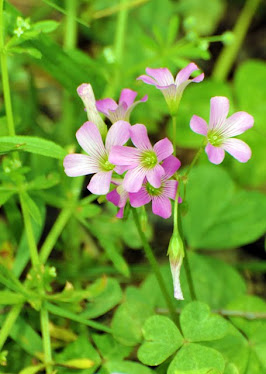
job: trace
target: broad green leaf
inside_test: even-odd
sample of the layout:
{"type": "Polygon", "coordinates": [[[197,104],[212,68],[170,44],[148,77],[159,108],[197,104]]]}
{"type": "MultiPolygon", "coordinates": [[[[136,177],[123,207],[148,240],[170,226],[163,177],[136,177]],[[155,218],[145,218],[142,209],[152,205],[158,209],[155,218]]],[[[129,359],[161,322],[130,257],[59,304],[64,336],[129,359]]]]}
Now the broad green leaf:
{"type": "Polygon", "coordinates": [[[229,304],[228,307],[229,310],[233,310],[240,311],[245,314],[246,313],[251,316],[254,314],[254,320],[249,320],[244,317],[230,317],[230,318],[234,325],[248,337],[250,349],[252,353],[253,360],[258,362],[261,367],[266,371],[266,358],[265,354],[266,348],[266,320],[256,317],[256,313],[266,313],[266,305],[265,301],[257,297],[253,296],[242,296],[229,304]]]}
{"type": "Polygon", "coordinates": [[[228,363],[226,366],[223,374],[239,374],[239,371],[235,364],[231,363],[228,363]]]}
{"type": "Polygon", "coordinates": [[[21,294],[17,294],[9,291],[3,290],[4,291],[0,291],[0,304],[3,305],[7,305],[20,304],[24,302],[25,302],[25,297],[21,294]]]}
{"type": "Polygon", "coordinates": [[[156,366],[160,364],[164,361],[176,351],[183,343],[183,338],[175,324],[168,318],[163,316],[152,316],[146,320],[143,329],[143,334],[146,341],[142,344],[138,351],[138,357],[140,361],[146,365],[151,366],[156,366]]]}
{"type": "Polygon", "coordinates": [[[239,66],[234,77],[234,84],[239,110],[249,112],[254,118],[255,122],[253,128],[243,134],[241,138],[248,143],[252,150],[252,156],[248,163],[244,167],[236,161],[232,161],[231,167],[234,173],[243,184],[256,187],[265,184],[266,176],[265,159],[266,137],[265,121],[266,113],[265,105],[266,99],[266,89],[265,84],[261,83],[266,80],[266,65],[264,61],[256,60],[248,60],[239,66]]]}
{"type": "Polygon", "coordinates": [[[225,366],[225,362],[223,356],[217,351],[211,348],[210,348],[194,343],[184,345],[181,349],[180,349],[171,363],[167,372],[167,374],[187,374],[191,373],[200,374],[222,374],[224,370],[225,366]]]}
{"type": "MultiPolygon", "coordinates": [[[[78,368],[78,363],[80,369],[79,373],[90,374],[94,373],[100,364],[101,359],[98,353],[94,348],[86,336],[82,335],[73,343],[67,345],[63,352],[55,356],[55,361],[59,363],[64,363],[70,360],[71,365],[71,361],[75,364],[73,368],[78,368]],[[82,368],[82,364],[85,365],[82,368]]],[[[57,367],[58,374],[69,374],[69,368],[65,368],[57,367]]]]}
{"type": "Polygon", "coordinates": [[[190,342],[195,342],[216,340],[224,337],[227,333],[229,325],[225,319],[220,316],[212,314],[208,305],[199,301],[195,301],[188,304],[182,311],[180,318],[180,322],[182,331],[186,340],[190,342]]]}
{"type": "Polygon", "coordinates": [[[107,278],[107,283],[102,292],[90,299],[90,303],[87,304],[86,308],[82,314],[83,318],[96,318],[106,313],[117,305],[121,301],[122,297],[122,291],[117,279],[107,278]]]}
{"type": "Polygon", "coordinates": [[[237,368],[239,374],[245,374],[249,358],[249,344],[247,340],[243,334],[231,324],[228,324],[229,328],[226,336],[221,339],[204,343],[206,345],[217,350],[222,354],[228,365],[230,364],[237,368]]]}
{"type": "Polygon", "coordinates": [[[142,339],[142,328],[147,318],[152,315],[152,309],[148,305],[143,303],[139,301],[131,302],[133,301],[127,301],[119,306],[114,315],[111,324],[114,338],[118,340],[122,344],[129,346],[133,346],[139,343],[142,339]]]}
{"type": "Polygon", "coordinates": [[[18,150],[22,150],[24,151],[58,159],[63,159],[67,152],[59,145],[49,140],[41,138],[29,136],[18,135],[16,136],[6,136],[0,137],[0,144],[9,144],[11,148],[11,146],[16,146],[18,150]]]}
{"type": "Polygon", "coordinates": [[[104,364],[104,368],[108,369],[107,370],[107,374],[121,373],[126,374],[150,374],[155,373],[147,367],[138,363],[131,361],[120,361],[116,360],[114,361],[108,361],[108,362],[104,364]]]}
{"type": "Polygon", "coordinates": [[[125,346],[119,343],[109,334],[92,334],[92,337],[97,347],[100,352],[102,357],[106,360],[110,361],[115,360],[121,360],[128,356],[132,350],[132,348],[127,346],[125,346]]]}
{"type": "Polygon", "coordinates": [[[41,32],[48,33],[54,31],[59,25],[60,24],[56,21],[52,20],[42,20],[44,21],[40,21],[33,24],[32,27],[33,29],[41,32]]]}
{"type": "MultiPolygon", "coordinates": [[[[194,133],[190,128],[190,120],[194,114],[203,118],[208,122],[210,110],[210,99],[214,96],[225,96],[229,98],[230,102],[230,111],[233,112],[233,103],[231,90],[228,84],[209,80],[205,80],[199,84],[195,83],[191,83],[185,90],[180,105],[177,117],[177,130],[176,137],[177,145],[186,148],[199,148],[204,140],[204,136],[194,133]]],[[[168,131],[170,137],[172,133],[172,121],[170,120],[168,124],[168,131]]],[[[202,154],[202,158],[207,157],[202,154]]]]}
{"type": "Polygon", "coordinates": [[[188,241],[189,246],[199,249],[229,249],[252,242],[262,236],[266,228],[266,196],[260,192],[251,191],[237,190],[233,182],[227,173],[223,169],[216,166],[206,165],[195,168],[190,174],[187,189],[188,214],[184,218],[184,231],[188,241]]]}

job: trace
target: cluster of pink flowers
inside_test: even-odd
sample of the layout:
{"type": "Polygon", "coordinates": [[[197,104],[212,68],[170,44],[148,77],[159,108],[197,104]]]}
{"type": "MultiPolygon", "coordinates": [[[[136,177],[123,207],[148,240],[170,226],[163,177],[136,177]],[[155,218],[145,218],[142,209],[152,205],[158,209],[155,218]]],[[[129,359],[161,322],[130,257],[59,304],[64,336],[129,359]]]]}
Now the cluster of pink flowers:
{"type": "MultiPolygon", "coordinates": [[[[111,98],[96,101],[90,84],[82,84],[77,91],[84,103],[89,120],[76,133],[77,140],[86,154],[69,154],[64,160],[64,167],[67,175],[73,177],[84,175],[94,174],[87,187],[93,194],[106,195],[107,200],[120,208],[116,217],[123,217],[124,208],[128,200],[132,207],[138,207],[152,202],[153,213],[168,219],[171,215],[171,203],[169,199],[175,200],[178,183],[173,177],[181,164],[179,160],[173,156],[173,146],[168,138],[164,138],[152,146],[149,139],[145,125],[141,124],[132,125],[129,123],[131,110],[140,103],[147,101],[147,96],[135,102],[137,92],[127,88],[122,90],[118,104],[111,98]],[[100,116],[99,111],[113,123],[108,132],[106,125],[100,116]],[[133,142],[133,146],[124,145],[129,141],[133,142]],[[116,186],[110,191],[110,185],[116,186]]],[[[215,164],[223,162],[225,150],[241,162],[247,162],[251,156],[251,151],[247,144],[240,140],[232,137],[242,133],[253,125],[253,117],[246,112],[238,112],[227,118],[229,107],[229,100],[225,97],[212,97],[209,124],[203,119],[195,115],[191,119],[190,126],[193,131],[206,137],[205,150],[210,161],[215,164]]],[[[167,68],[146,69],[147,75],[142,75],[138,79],[148,84],[153,85],[163,93],[171,114],[175,116],[185,87],[192,82],[199,83],[205,78],[203,73],[190,80],[190,74],[199,69],[194,63],[190,64],[178,73],[175,79],[167,68]]]]}

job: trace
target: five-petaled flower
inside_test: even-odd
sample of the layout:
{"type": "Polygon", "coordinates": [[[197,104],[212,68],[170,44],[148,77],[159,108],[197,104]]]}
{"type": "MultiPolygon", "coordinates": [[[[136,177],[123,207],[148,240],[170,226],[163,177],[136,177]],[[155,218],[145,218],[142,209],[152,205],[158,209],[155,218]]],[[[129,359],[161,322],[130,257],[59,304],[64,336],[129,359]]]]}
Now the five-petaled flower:
{"type": "Polygon", "coordinates": [[[119,165],[123,171],[127,171],[123,181],[123,187],[128,192],[137,192],[141,189],[145,176],[151,187],[158,188],[161,186],[161,178],[165,173],[164,169],[160,163],[162,161],[168,157],[173,153],[173,146],[169,139],[165,138],[159,141],[152,147],[152,146],[148,137],[147,130],[145,126],[141,124],[136,124],[130,128],[131,139],[136,148],[125,146],[113,146],[109,155],[109,160],[112,164],[119,165]]]}
{"type": "Polygon", "coordinates": [[[99,195],[104,195],[108,193],[110,187],[111,179],[114,170],[120,172],[116,166],[108,161],[108,156],[110,151],[115,144],[121,146],[127,142],[130,136],[130,123],[123,121],[118,121],[112,125],[107,134],[105,143],[105,147],[102,138],[98,128],[93,122],[87,122],[77,131],[76,136],[80,145],[88,155],[80,154],[70,154],[65,157],[64,162],[65,173],[71,177],[93,174],[95,173],[87,187],[92,193],[99,195]]]}
{"type": "Polygon", "coordinates": [[[206,137],[207,144],[205,150],[210,161],[215,164],[219,164],[223,161],[225,154],[225,150],[240,162],[247,162],[251,156],[251,150],[247,144],[241,140],[233,138],[232,137],[241,134],[253,126],[254,120],[252,116],[245,112],[237,112],[227,118],[229,110],[229,100],[225,97],[211,97],[209,126],[204,119],[195,115],[192,118],[190,122],[190,126],[193,131],[206,137]]]}
{"type": "Polygon", "coordinates": [[[127,88],[126,88],[121,91],[121,93],[118,104],[114,100],[110,98],[106,98],[101,100],[96,101],[96,107],[98,111],[102,113],[113,123],[119,120],[123,120],[128,121],[131,113],[135,106],[142,102],[146,102],[148,98],[147,94],[140,100],[134,102],[137,95],[137,92],[127,88]]]}
{"type": "Polygon", "coordinates": [[[150,76],[142,75],[136,79],[143,81],[148,84],[153,85],[160,90],[163,94],[168,105],[170,111],[172,115],[176,115],[183,92],[189,83],[194,82],[198,83],[204,79],[204,73],[203,73],[192,79],[189,79],[191,73],[199,69],[196,64],[190,62],[190,64],[181,70],[180,70],[175,79],[171,73],[167,68],[160,68],[154,69],[150,68],[146,68],[146,73],[150,76]]]}
{"type": "Polygon", "coordinates": [[[169,199],[175,200],[177,189],[178,183],[176,180],[170,179],[179,168],[181,166],[181,162],[177,158],[173,156],[168,156],[161,165],[164,169],[165,173],[161,179],[161,186],[158,188],[153,187],[146,179],[141,189],[135,193],[129,193],[129,197],[130,203],[132,207],[139,207],[147,204],[152,200],[152,210],[155,215],[158,215],[165,219],[170,218],[172,209],[171,203],[169,199]]]}

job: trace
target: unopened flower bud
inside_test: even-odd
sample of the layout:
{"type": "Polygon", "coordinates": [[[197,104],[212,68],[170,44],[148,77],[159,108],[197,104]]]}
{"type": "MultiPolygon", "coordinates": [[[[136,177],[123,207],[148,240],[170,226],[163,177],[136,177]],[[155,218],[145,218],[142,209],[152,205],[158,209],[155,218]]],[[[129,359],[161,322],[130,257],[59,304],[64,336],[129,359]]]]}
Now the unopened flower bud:
{"type": "Polygon", "coordinates": [[[96,102],[93,90],[90,84],[83,83],[78,87],[77,92],[84,104],[87,114],[89,121],[93,122],[98,128],[102,137],[105,137],[107,132],[107,127],[97,110],[96,106],[96,102]]]}
{"type": "Polygon", "coordinates": [[[171,270],[173,280],[174,292],[174,297],[179,300],[184,300],[184,299],[181,288],[180,281],[179,276],[180,278],[180,271],[184,255],[184,248],[182,240],[179,234],[178,233],[174,233],[171,238],[168,249],[168,252],[171,270]]]}

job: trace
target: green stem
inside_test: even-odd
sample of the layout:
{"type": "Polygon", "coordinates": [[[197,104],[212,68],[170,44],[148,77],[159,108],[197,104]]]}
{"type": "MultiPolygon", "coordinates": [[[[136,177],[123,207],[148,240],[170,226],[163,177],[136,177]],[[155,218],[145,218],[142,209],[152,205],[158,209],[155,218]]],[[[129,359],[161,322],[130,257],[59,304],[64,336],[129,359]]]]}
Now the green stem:
{"type": "Polygon", "coordinates": [[[176,155],[176,116],[172,116],[173,132],[172,131],[173,137],[172,136],[173,144],[174,151],[173,153],[175,157],[176,155]]]}
{"type": "Polygon", "coordinates": [[[52,369],[51,365],[52,361],[52,354],[50,337],[49,328],[49,315],[46,306],[44,301],[40,313],[41,324],[42,336],[44,352],[44,359],[46,367],[46,372],[47,374],[51,374],[52,373],[52,369]]]}
{"type": "Polygon", "coordinates": [[[71,217],[73,213],[73,207],[71,206],[65,208],[61,211],[54,224],[52,228],[46,238],[40,250],[40,259],[41,263],[45,263],[47,260],[52,250],[64,228],[68,221],[71,217]]]}
{"type": "Polygon", "coordinates": [[[4,46],[4,31],[5,29],[3,19],[3,0],[0,0],[0,51],[1,67],[2,81],[4,98],[6,115],[7,119],[7,123],[8,127],[9,135],[14,136],[15,134],[15,128],[13,115],[11,98],[9,80],[8,74],[7,59],[7,55],[4,46]]]}
{"type": "Polygon", "coordinates": [[[184,175],[186,177],[187,177],[191,170],[198,160],[204,148],[205,142],[204,140],[204,143],[199,149],[195,155],[191,163],[187,169],[184,175]]]}
{"type": "Polygon", "coordinates": [[[233,30],[234,40],[231,44],[224,47],[217,60],[213,72],[213,78],[217,80],[224,81],[227,77],[230,71],[239,51],[249,27],[253,17],[255,14],[261,0],[247,0],[243,9],[242,10],[233,30]]]}
{"type": "Polygon", "coordinates": [[[28,243],[32,265],[33,268],[38,266],[40,264],[39,259],[38,251],[37,248],[34,235],[30,216],[27,205],[26,204],[24,200],[23,193],[19,193],[20,204],[22,209],[22,213],[24,222],[25,229],[28,243]]]}
{"type": "Polygon", "coordinates": [[[23,306],[23,304],[18,304],[18,305],[13,306],[9,313],[2,326],[0,332],[0,352],[3,347],[6,341],[6,340],[10,334],[10,332],[14,324],[20,313],[23,306]]]}
{"type": "Polygon", "coordinates": [[[77,0],[65,0],[66,16],[65,32],[64,37],[64,48],[68,50],[75,48],[77,40],[77,24],[76,20],[77,16],[78,3],[77,0]]]}
{"type": "Polygon", "coordinates": [[[173,301],[168,292],[163,278],[160,271],[157,261],[149,244],[146,237],[143,232],[141,228],[139,217],[137,209],[132,209],[134,219],[139,235],[141,239],[146,256],[151,265],[158,282],[160,288],[163,296],[170,312],[171,316],[174,321],[178,320],[177,319],[175,311],[175,307],[173,301]]]}

